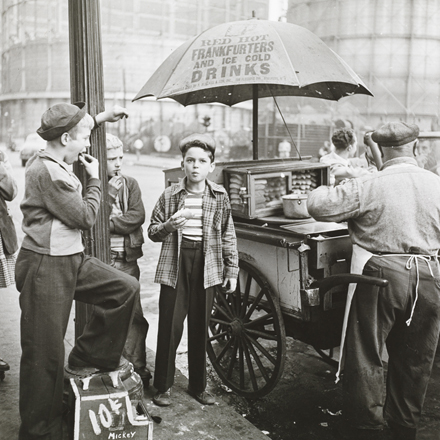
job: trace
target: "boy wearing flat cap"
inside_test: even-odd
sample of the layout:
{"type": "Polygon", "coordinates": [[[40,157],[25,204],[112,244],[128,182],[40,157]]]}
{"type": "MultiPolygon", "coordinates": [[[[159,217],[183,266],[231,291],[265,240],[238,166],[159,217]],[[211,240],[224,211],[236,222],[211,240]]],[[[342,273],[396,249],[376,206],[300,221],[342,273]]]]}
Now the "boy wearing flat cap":
{"type": "Polygon", "coordinates": [[[207,405],[215,404],[214,397],[206,391],[206,349],[208,324],[213,302],[214,286],[219,286],[229,293],[235,291],[238,272],[238,255],[229,199],[224,188],[207,179],[207,175],[214,170],[215,143],[211,137],[205,134],[194,134],[182,140],[180,144],[183,159],[182,166],[186,176],[179,183],[166,188],[160,197],[153,211],[148,232],[150,239],[155,242],[163,242],[154,281],[161,284],[159,304],[159,324],[154,379],[154,387],[158,390],[152,401],[159,406],[168,406],[171,402],[170,389],[174,381],[176,351],[181,339],[185,317],[188,315],[188,356],[189,378],[188,393],[201,403],[207,405]]]}
{"type": "Polygon", "coordinates": [[[382,148],[384,164],[378,173],[356,178],[334,188],[323,186],[311,192],[308,199],[308,212],[319,221],[347,221],[351,239],[353,243],[352,272],[383,278],[389,281],[388,287],[354,285],[348,293],[346,319],[347,330],[341,343],[345,357],[345,370],[343,380],[344,413],[353,424],[356,431],[349,438],[379,439],[386,419],[395,440],[415,439],[438,342],[440,326],[440,294],[438,254],[440,247],[440,177],[417,166],[414,156],[419,131],[418,126],[398,122],[386,124],[372,134],[372,140],[382,148]],[[389,355],[386,400],[383,399],[384,380],[382,354],[385,344],[389,355]]]}
{"type": "Polygon", "coordinates": [[[37,131],[48,145],[30,160],[26,169],[24,198],[20,206],[23,213],[23,230],[25,234],[16,264],[16,285],[20,292],[21,324],[20,407],[21,422],[19,440],[62,439],[64,364],[64,337],[73,300],[78,300],[94,306],[83,333],[77,340],[69,356],[67,372],[79,376],[119,369],[122,374],[131,366],[121,358],[139,291],[139,281],[84,253],[81,231],[92,227],[96,219],[101,196],[98,161],[86,153],[91,132],[96,123],[115,121],[126,115],[125,109],[117,107],[96,116],[95,120],[86,112],[84,103],[72,104],[56,104],[46,111],[41,118],[41,126],[37,131]],[[69,166],[79,160],[84,167],[88,177],[84,198],[82,194],[82,185],[69,166]]]}

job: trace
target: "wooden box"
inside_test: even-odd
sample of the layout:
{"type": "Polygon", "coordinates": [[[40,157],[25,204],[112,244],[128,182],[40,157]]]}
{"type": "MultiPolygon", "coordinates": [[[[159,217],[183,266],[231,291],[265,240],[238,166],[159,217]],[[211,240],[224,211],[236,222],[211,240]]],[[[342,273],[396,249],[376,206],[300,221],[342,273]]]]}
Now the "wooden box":
{"type": "Polygon", "coordinates": [[[143,389],[139,376],[134,372],[131,377],[122,382],[117,376],[118,385],[115,389],[110,377],[106,375],[97,376],[85,381],[80,379],[70,379],[70,404],[72,415],[70,422],[71,428],[73,424],[73,440],[102,440],[123,439],[152,440],[153,422],[144,404],[137,391],[135,393],[137,397],[133,398],[133,390],[140,386],[141,396],[143,389]]]}

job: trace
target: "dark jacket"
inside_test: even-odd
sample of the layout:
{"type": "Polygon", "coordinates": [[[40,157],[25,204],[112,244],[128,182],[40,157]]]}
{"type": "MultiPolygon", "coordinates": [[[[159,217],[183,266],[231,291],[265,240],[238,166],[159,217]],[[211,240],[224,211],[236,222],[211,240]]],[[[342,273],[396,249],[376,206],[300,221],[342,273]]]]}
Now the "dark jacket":
{"type": "MultiPolygon", "coordinates": [[[[116,234],[124,236],[124,245],[127,261],[135,261],[143,255],[142,246],[144,239],[142,226],[145,221],[145,211],[138,182],[134,178],[127,176],[122,176],[124,182],[119,191],[119,198],[123,215],[116,217],[110,218],[110,232],[116,234]]],[[[110,207],[115,202],[115,198],[109,195],[109,201],[110,207]]]]}

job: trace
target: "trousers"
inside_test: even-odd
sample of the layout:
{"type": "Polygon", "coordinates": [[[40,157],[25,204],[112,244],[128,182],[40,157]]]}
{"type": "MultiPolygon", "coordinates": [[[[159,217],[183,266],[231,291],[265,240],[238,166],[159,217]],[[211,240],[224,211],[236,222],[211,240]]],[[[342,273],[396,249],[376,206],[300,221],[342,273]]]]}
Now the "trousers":
{"type": "Polygon", "coordinates": [[[22,248],[18,256],[16,268],[16,283],[20,296],[21,318],[21,349],[19,407],[21,419],[19,434],[19,440],[61,440],[62,436],[63,393],[65,352],[64,347],[64,340],[73,299],[92,305],[92,312],[81,336],[78,337],[72,351],[76,356],[94,366],[108,369],[112,369],[118,366],[133,316],[135,304],[139,297],[139,284],[136,279],[117,270],[95,258],[86,256],[82,253],[68,256],[52,256],[40,254],[22,248]]]}
{"type": "Polygon", "coordinates": [[[354,295],[349,317],[347,331],[345,367],[343,382],[343,393],[344,413],[361,428],[378,429],[384,424],[384,417],[397,425],[406,428],[416,428],[419,421],[433,365],[440,329],[440,275],[438,262],[435,258],[425,259],[421,256],[411,260],[406,256],[392,256],[382,257],[374,256],[367,262],[363,274],[388,279],[389,285],[384,288],[372,286],[358,285],[354,295]],[[386,383],[386,394],[382,355],[385,345],[389,356],[386,383]]]}
{"type": "MultiPolygon", "coordinates": [[[[136,301],[134,314],[132,324],[130,328],[123,352],[124,357],[131,362],[136,370],[141,370],[145,368],[147,364],[146,353],[146,342],[149,326],[148,322],[144,316],[139,295],[139,300],[136,301]]],[[[133,261],[127,262],[125,258],[113,257],[112,253],[111,266],[125,273],[134,277],[139,281],[140,277],[140,270],[137,261],[133,261]]]]}
{"type": "Polygon", "coordinates": [[[208,330],[208,324],[213,303],[214,288],[205,289],[203,276],[204,268],[204,259],[203,250],[182,248],[179,263],[179,273],[176,288],[161,284],[159,303],[159,318],[157,346],[154,379],[154,387],[160,392],[164,392],[172,386],[174,381],[176,352],[182,337],[185,317],[188,316],[188,373],[189,389],[196,394],[206,390],[206,349],[208,330]]]}

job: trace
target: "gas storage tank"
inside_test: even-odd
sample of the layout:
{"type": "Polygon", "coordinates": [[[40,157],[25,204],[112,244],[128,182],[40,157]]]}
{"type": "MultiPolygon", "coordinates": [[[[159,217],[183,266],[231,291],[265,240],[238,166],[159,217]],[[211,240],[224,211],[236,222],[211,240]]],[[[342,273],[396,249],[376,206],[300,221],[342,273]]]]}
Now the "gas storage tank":
{"type": "Polygon", "coordinates": [[[364,81],[374,94],[375,98],[354,96],[350,98],[351,104],[357,105],[361,113],[372,126],[391,120],[401,120],[418,124],[422,130],[438,130],[439,109],[440,47],[440,1],[434,0],[290,0],[287,15],[287,21],[306,27],[317,35],[330,47],[343,58],[364,81]]]}

